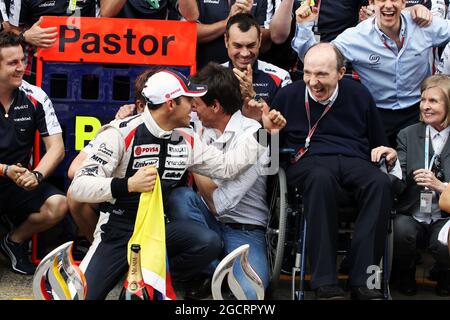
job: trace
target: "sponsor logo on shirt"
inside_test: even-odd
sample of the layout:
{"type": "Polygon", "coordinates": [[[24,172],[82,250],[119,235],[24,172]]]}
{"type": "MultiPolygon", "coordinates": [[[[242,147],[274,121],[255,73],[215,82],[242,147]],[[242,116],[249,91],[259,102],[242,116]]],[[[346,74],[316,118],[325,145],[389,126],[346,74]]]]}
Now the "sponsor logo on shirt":
{"type": "Polygon", "coordinates": [[[157,158],[142,158],[140,159],[136,159],[133,161],[133,165],[132,168],[134,169],[138,169],[147,166],[154,166],[158,168],[159,166],[159,159],[157,158]]]}
{"type": "Polygon", "coordinates": [[[186,168],[187,164],[187,159],[185,158],[166,158],[165,167],[168,168],[182,169],[186,168]]]}
{"type": "Polygon", "coordinates": [[[207,4],[219,4],[219,1],[221,0],[204,0],[204,3],[207,4]]]}
{"type": "Polygon", "coordinates": [[[179,180],[183,176],[184,172],[185,171],[175,171],[165,170],[162,176],[162,179],[179,180]]]}
{"type": "Polygon", "coordinates": [[[269,85],[266,83],[254,83],[253,86],[258,87],[266,87],[269,85]]]}
{"type": "Polygon", "coordinates": [[[125,210],[121,209],[114,209],[113,208],[112,213],[116,215],[123,216],[125,212],[125,210]]]}
{"type": "Polygon", "coordinates": [[[14,107],[14,110],[19,110],[28,109],[29,107],[26,103],[25,105],[17,106],[14,107]]]}
{"type": "Polygon", "coordinates": [[[369,63],[373,65],[381,64],[380,63],[380,59],[381,59],[379,55],[375,54],[371,54],[369,57],[369,63]]]}
{"type": "Polygon", "coordinates": [[[55,6],[56,2],[57,1],[53,0],[51,1],[47,1],[39,5],[38,7],[42,8],[45,7],[51,7],[55,6]]]}
{"type": "Polygon", "coordinates": [[[159,154],[160,150],[160,145],[158,144],[147,144],[143,145],[139,145],[134,147],[134,156],[138,156],[155,155],[159,154]]]}
{"type": "Polygon", "coordinates": [[[31,121],[31,117],[20,117],[22,118],[18,118],[14,119],[14,121],[19,122],[27,121],[31,121]]]}
{"type": "Polygon", "coordinates": [[[101,143],[99,147],[98,146],[98,151],[103,153],[109,156],[112,156],[113,155],[113,151],[109,149],[108,150],[106,143],[101,143]]]}
{"type": "Polygon", "coordinates": [[[103,165],[106,165],[108,162],[105,160],[101,158],[96,155],[92,155],[90,159],[91,159],[103,165]]]}
{"type": "Polygon", "coordinates": [[[90,176],[94,176],[98,175],[98,166],[93,166],[95,167],[89,167],[82,169],[81,174],[81,175],[90,176]]]}
{"type": "Polygon", "coordinates": [[[168,144],[168,155],[187,155],[188,153],[188,149],[187,145],[178,145],[168,144]]]}

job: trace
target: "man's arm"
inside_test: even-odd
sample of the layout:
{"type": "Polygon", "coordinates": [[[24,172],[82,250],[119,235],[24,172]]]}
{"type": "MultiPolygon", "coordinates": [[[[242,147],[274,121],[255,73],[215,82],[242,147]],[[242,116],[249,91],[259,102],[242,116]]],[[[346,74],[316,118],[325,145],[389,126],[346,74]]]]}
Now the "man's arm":
{"type": "MultiPolygon", "coordinates": [[[[64,146],[62,138],[62,134],[58,133],[50,136],[42,137],[46,148],[46,152],[39,163],[34,169],[33,171],[37,171],[41,173],[43,178],[49,177],[54,170],[62,160],[64,157],[64,146]]],[[[37,177],[28,169],[21,173],[17,172],[11,179],[20,187],[26,190],[32,190],[36,188],[39,184],[37,177]]],[[[12,170],[15,167],[11,167],[12,170]]],[[[10,174],[7,175],[10,177],[10,174]]]]}
{"type": "Polygon", "coordinates": [[[253,0],[238,0],[231,6],[229,15],[224,19],[214,23],[210,24],[204,24],[199,22],[197,25],[197,43],[207,43],[212,41],[224,35],[226,27],[227,22],[229,18],[239,12],[250,12],[253,4],[253,0]]]}
{"type": "Polygon", "coordinates": [[[116,17],[121,10],[125,4],[127,0],[100,0],[100,16],[103,17],[116,17]]]}
{"type": "MultiPolygon", "coordinates": [[[[190,164],[191,170],[198,173],[209,177],[223,179],[232,179],[256,162],[259,157],[268,149],[257,141],[257,128],[248,131],[240,137],[239,142],[233,151],[224,153],[213,146],[209,146],[202,142],[198,135],[195,132],[191,138],[193,144],[188,162],[190,164]]],[[[279,111],[272,110],[270,111],[264,111],[261,118],[265,130],[271,134],[276,134],[286,125],[286,121],[279,111]]],[[[186,136],[186,131],[181,135],[186,136]]]]}
{"type": "Polygon", "coordinates": [[[82,150],[81,150],[78,155],[74,158],[68,170],[67,175],[70,180],[73,180],[74,177],[76,172],[82,165],[82,164],[87,157],[87,153],[82,150]]]}
{"type": "Polygon", "coordinates": [[[181,15],[188,21],[196,21],[199,17],[199,13],[198,6],[196,0],[178,0],[178,9],[181,15]]]}
{"type": "Polygon", "coordinates": [[[276,9],[271,21],[270,26],[270,33],[271,39],[275,44],[280,44],[286,41],[290,33],[291,28],[292,16],[292,11],[294,0],[282,0],[280,5],[276,9]]]}
{"type": "Polygon", "coordinates": [[[249,168],[233,180],[224,181],[220,186],[213,191],[213,197],[216,213],[220,215],[228,211],[232,210],[240,203],[242,199],[253,186],[257,180],[263,173],[263,166],[269,163],[270,159],[266,151],[259,159],[257,163],[249,168]]]}
{"type": "Polygon", "coordinates": [[[49,177],[63,159],[65,154],[63,138],[61,133],[58,134],[56,134],[42,138],[45,144],[46,152],[42,158],[39,163],[34,169],[34,170],[42,173],[44,177],[49,177]]]}
{"type": "Polygon", "coordinates": [[[302,6],[297,9],[295,13],[296,19],[296,30],[294,38],[292,40],[291,45],[294,51],[298,54],[299,58],[303,61],[305,55],[307,51],[310,47],[316,43],[312,29],[313,24],[317,16],[317,8],[311,9],[307,0],[302,6]]]}
{"type": "Polygon", "coordinates": [[[194,173],[193,174],[194,180],[200,194],[202,198],[205,202],[207,205],[209,210],[214,214],[216,214],[216,210],[215,205],[213,199],[213,194],[215,190],[216,190],[218,186],[213,182],[211,178],[201,175],[194,173]]]}

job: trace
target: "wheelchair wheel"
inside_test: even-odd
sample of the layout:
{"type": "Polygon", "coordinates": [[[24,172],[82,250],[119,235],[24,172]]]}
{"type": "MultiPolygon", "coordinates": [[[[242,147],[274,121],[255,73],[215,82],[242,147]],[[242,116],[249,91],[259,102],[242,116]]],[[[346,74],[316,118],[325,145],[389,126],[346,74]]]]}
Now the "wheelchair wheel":
{"type": "Polygon", "coordinates": [[[284,170],[280,168],[277,175],[273,177],[271,192],[269,195],[269,211],[268,224],[266,236],[268,255],[270,279],[269,287],[272,292],[275,290],[278,284],[283,261],[283,257],[285,244],[286,228],[287,193],[287,187],[286,178],[284,170]]]}

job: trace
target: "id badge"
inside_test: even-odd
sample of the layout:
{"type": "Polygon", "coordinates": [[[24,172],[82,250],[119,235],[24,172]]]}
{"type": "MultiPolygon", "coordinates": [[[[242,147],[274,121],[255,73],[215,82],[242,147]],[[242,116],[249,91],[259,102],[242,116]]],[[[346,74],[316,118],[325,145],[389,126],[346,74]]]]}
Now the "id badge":
{"type": "Polygon", "coordinates": [[[420,194],[420,212],[425,213],[431,213],[432,209],[432,192],[430,191],[422,191],[420,194]]]}

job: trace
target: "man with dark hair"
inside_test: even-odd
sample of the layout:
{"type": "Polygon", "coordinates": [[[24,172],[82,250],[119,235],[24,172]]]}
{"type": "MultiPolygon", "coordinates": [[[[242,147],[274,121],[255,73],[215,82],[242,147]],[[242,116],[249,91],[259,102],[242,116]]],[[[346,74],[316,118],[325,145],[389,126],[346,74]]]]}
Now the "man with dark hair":
{"type": "Polygon", "coordinates": [[[225,33],[225,44],[230,61],[222,65],[232,68],[236,76],[240,82],[243,98],[247,98],[251,99],[258,95],[270,104],[271,101],[279,88],[291,83],[291,79],[288,72],[272,64],[258,60],[262,38],[261,32],[257,21],[250,13],[237,13],[228,20],[225,33]]]}
{"type": "MultiPolygon", "coordinates": [[[[302,198],[308,231],[307,246],[312,275],[311,284],[318,299],[332,299],[343,298],[344,292],[338,285],[336,265],[336,249],[338,225],[337,220],[339,194],[344,189],[350,189],[355,196],[359,211],[354,231],[349,255],[351,292],[354,299],[379,299],[383,297],[381,292],[367,288],[367,267],[378,264],[383,253],[387,229],[387,224],[392,204],[392,196],[389,177],[370,161],[378,162],[381,154],[370,154],[373,148],[388,144],[373,98],[364,86],[353,80],[343,79],[345,68],[337,58],[335,49],[328,42],[312,46],[305,55],[304,64],[304,81],[298,81],[281,89],[273,101],[273,106],[289,118],[289,122],[281,133],[280,146],[295,149],[297,153],[292,162],[288,164],[286,172],[289,185],[300,188],[303,194],[302,198]]],[[[395,162],[396,158],[386,157],[389,166],[395,162]]]]}
{"type": "Polygon", "coordinates": [[[264,43],[270,36],[270,31],[264,28],[267,18],[267,0],[239,0],[235,1],[221,0],[197,0],[199,15],[197,26],[197,40],[198,44],[196,61],[198,70],[211,61],[219,63],[223,63],[228,59],[226,49],[224,43],[224,34],[228,20],[237,13],[251,13],[256,19],[263,35],[263,39],[264,43]]]}
{"type": "Polygon", "coordinates": [[[28,241],[32,235],[48,229],[57,224],[65,215],[67,211],[66,199],[62,192],[44,181],[54,170],[64,157],[64,147],[60,126],[51,102],[47,95],[39,88],[29,84],[23,80],[24,68],[24,54],[19,37],[10,32],[0,33],[0,162],[0,213],[11,215],[12,221],[19,226],[0,240],[0,251],[10,260],[12,271],[29,275],[34,273],[35,268],[28,259],[28,241]],[[43,139],[46,151],[41,160],[33,170],[29,170],[36,129],[43,139]]]}
{"type": "MultiPolygon", "coordinates": [[[[174,191],[174,196],[179,200],[171,204],[171,213],[174,220],[192,220],[217,233],[224,243],[223,256],[244,244],[250,244],[249,262],[267,288],[269,280],[269,270],[266,250],[265,229],[267,224],[268,208],[266,201],[266,182],[267,176],[263,174],[263,165],[268,163],[268,155],[263,155],[259,161],[243,172],[232,181],[227,181],[223,179],[212,179],[194,173],[194,177],[199,194],[195,193],[191,188],[180,188],[174,191]]],[[[231,70],[214,63],[210,63],[193,76],[193,81],[208,84],[208,91],[206,95],[194,98],[194,108],[202,125],[201,136],[204,142],[226,153],[232,153],[240,140],[260,126],[257,121],[244,117],[240,110],[242,103],[239,82],[231,70]]],[[[209,296],[211,288],[211,276],[219,261],[215,261],[201,276],[196,285],[186,292],[186,298],[195,299],[201,299],[209,296]]],[[[233,272],[248,299],[258,299],[253,285],[246,279],[239,261],[234,267],[233,272]]]]}
{"type": "MultiPolygon", "coordinates": [[[[140,193],[153,190],[157,172],[160,177],[164,206],[177,200],[170,195],[174,189],[185,184],[185,174],[187,167],[194,172],[218,178],[233,178],[250,165],[265,150],[255,139],[253,132],[241,140],[234,153],[223,154],[213,147],[204,145],[196,134],[189,128],[192,97],[202,96],[208,91],[206,86],[192,83],[177,71],[163,70],[151,76],[147,81],[142,92],[148,104],[142,114],[121,120],[116,120],[103,127],[92,141],[92,156],[86,160],[77,172],[69,190],[76,201],[102,203],[100,216],[93,243],[81,264],[81,268],[85,274],[88,286],[87,299],[103,299],[127,270],[127,243],[133,231],[140,193]]],[[[220,249],[220,238],[213,232],[196,224],[183,221],[170,221],[166,226],[167,247],[171,272],[174,279],[187,281],[191,279],[218,256],[220,249]]],[[[268,130],[283,128],[285,121],[278,112],[264,113],[264,124],[268,130]]]]}
{"type": "Polygon", "coordinates": [[[35,47],[50,47],[56,42],[58,33],[56,27],[41,28],[42,16],[66,16],[75,18],[78,17],[94,17],[96,8],[95,4],[95,0],[75,0],[57,1],[35,0],[5,0],[6,8],[8,15],[8,19],[7,28],[18,34],[24,43],[30,44],[25,49],[26,66],[25,77],[29,83],[35,83],[35,75],[36,61],[34,55],[35,51],[35,47]]]}

